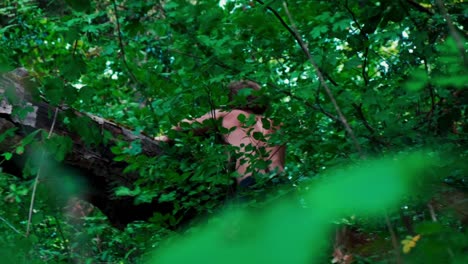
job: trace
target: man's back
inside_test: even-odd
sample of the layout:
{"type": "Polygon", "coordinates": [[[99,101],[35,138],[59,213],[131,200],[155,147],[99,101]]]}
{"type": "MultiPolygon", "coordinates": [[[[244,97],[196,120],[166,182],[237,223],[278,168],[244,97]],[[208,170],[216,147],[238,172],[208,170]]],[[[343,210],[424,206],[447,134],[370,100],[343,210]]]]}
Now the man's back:
{"type": "Polygon", "coordinates": [[[273,125],[273,121],[265,118],[260,115],[253,114],[249,111],[233,109],[229,111],[218,110],[213,113],[208,114],[211,118],[222,119],[222,126],[230,131],[228,134],[223,135],[225,142],[228,144],[239,148],[238,152],[242,155],[236,162],[236,169],[239,175],[238,182],[252,175],[252,172],[248,171],[249,167],[256,162],[249,160],[250,156],[257,160],[262,159],[269,163],[267,169],[254,171],[264,174],[275,171],[279,173],[284,170],[284,165],[285,147],[272,145],[267,142],[269,138],[279,127],[273,125]],[[251,121],[246,121],[247,125],[239,120],[251,120],[250,118],[256,119],[251,121]],[[265,120],[270,123],[266,127],[262,126],[265,120]],[[245,118],[239,118],[242,114],[245,118]],[[254,139],[254,134],[258,135],[254,139]]]}

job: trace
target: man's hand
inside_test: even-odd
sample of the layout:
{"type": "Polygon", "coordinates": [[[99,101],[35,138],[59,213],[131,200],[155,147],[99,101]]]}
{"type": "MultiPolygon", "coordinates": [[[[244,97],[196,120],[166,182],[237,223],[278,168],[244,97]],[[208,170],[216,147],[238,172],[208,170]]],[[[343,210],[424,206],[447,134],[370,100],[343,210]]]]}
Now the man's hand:
{"type": "Polygon", "coordinates": [[[171,140],[167,137],[169,136],[164,135],[155,137],[154,136],[154,140],[159,141],[168,142],[171,140]]]}

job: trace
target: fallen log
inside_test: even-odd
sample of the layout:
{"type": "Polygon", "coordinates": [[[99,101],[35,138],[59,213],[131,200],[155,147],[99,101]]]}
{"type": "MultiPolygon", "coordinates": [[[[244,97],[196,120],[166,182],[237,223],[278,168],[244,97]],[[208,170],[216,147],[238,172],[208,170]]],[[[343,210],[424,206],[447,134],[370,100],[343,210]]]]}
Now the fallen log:
{"type": "MultiPolygon", "coordinates": [[[[163,214],[171,214],[174,206],[168,202],[158,202],[157,197],[150,203],[135,205],[133,197],[114,196],[114,188],[119,185],[131,187],[133,182],[140,176],[135,172],[124,173],[124,169],[129,165],[124,161],[114,161],[115,156],[109,149],[119,141],[131,143],[136,140],[140,140],[142,149],[140,154],[150,156],[160,155],[162,151],[157,141],[143,134],[136,135],[129,129],[99,117],[64,107],[54,107],[40,97],[33,95],[35,86],[26,69],[19,68],[11,72],[0,74],[0,136],[7,131],[15,131],[0,144],[0,153],[7,152],[11,153],[13,148],[34,131],[40,130],[49,133],[51,129],[53,135],[65,136],[71,139],[71,147],[60,164],[66,171],[70,171],[87,187],[79,188],[79,196],[97,207],[107,216],[112,225],[121,228],[133,221],[147,219],[157,212],[163,214]],[[70,129],[64,122],[65,117],[72,118],[77,118],[85,125],[101,134],[108,133],[112,135],[110,141],[97,140],[91,144],[83,141],[82,137],[77,132],[70,129]]],[[[27,159],[25,154],[21,155],[14,154],[10,159],[1,164],[3,172],[21,177],[27,159]]],[[[31,150],[26,149],[25,153],[30,153],[31,150]]]]}

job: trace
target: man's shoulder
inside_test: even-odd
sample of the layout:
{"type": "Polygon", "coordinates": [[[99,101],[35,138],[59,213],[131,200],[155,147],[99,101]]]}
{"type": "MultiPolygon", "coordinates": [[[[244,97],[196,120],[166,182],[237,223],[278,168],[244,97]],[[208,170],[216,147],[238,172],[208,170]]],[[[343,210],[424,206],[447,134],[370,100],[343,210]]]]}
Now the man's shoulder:
{"type": "Polygon", "coordinates": [[[260,117],[260,115],[255,114],[249,111],[238,109],[229,109],[231,110],[226,110],[222,112],[222,116],[224,120],[233,119],[238,120],[241,115],[245,116],[247,118],[252,115],[258,117],[260,117]]]}
{"type": "Polygon", "coordinates": [[[249,111],[238,109],[234,109],[230,110],[227,110],[226,113],[229,113],[236,116],[241,115],[241,114],[247,116],[251,115],[260,116],[257,114],[253,113],[249,111]]]}
{"type": "Polygon", "coordinates": [[[238,117],[242,115],[243,115],[247,118],[251,115],[256,115],[252,113],[251,112],[238,109],[230,109],[228,110],[221,110],[218,115],[217,118],[222,118],[224,127],[225,126],[229,126],[229,127],[233,126],[237,126],[241,125],[240,121],[238,121],[243,119],[238,117]]]}

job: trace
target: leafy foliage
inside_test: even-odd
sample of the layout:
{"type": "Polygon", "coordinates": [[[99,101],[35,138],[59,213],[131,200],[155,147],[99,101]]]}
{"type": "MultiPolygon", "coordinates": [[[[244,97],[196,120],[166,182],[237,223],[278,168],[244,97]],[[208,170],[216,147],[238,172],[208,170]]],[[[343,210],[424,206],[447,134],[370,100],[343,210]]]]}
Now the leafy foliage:
{"type": "MultiPolygon", "coordinates": [[[[147,222],[137,222],[120,231],[111,228],[98,210],[93,210],[74,223],[79,218],[67,211],[67,195],[80,185],[75,183],[54,185],[40,182],[32,219],[33,233],[24,238],[34,181],[40,167],[55,167],[54,163],[25,155],[25,149],[45,147],[53,160],[62,161],[70,149],[71,139],[65,136],[48,137],[45,133],[35,132],[1,157],[7,160],[19,158],[29,159],[21,178],[0,174],[0,226],[3,257],[12,263],[57,261],[98,262],[142,262],[151,248],[158,248],[168,238],[183,236],[197,229],[197,222],[187,224],[184,230],[171,231],[180,221],[180,215],[190,213],[209,216],[228,206],[225,195],[231,193],[234,174],[226,162],[228,153],[234,150],[219,143],[216,133],[198,136],[196,124],[184,127],[187,133],[174,131],[170,128],[184,118],[196,117],[228,104],[226,85],[233,80],[250,79],[262,84],[270,104],[266,116],[282,127],[270,140],[274,144],[287,144],[286,180],[277,178],[260,180],[255,190],[242,194],[249,201],[235,205],[239,207],[268,208],[286,194],[304,206],[332,207],[342,213],[329,218],[365,237],[345,245],[358,263],[388,262],[394,258],[390,251],[405,253],[398,257],[413,263],[463,261],[466,244],[466,180],[468,80],[465,37],[466,6],[459,0],[413,1],[299,1],[251,1],[183,0],[153,1],[131,0],[80,1],[4,0],[0,5],[0,73],[24,66],[34,78],[37,93],[54,105],[60,105],[106,118],[140,133],[155,136],[167,133],[175,142],[164,145],[165,155],[150,158],[141,154],[141,142],[108,146],[109,135],[102,135],[99,129],[67,115],[57,117],[90,148],[103,144],[110,148],[118,161],[128,161],[127,172],[138,172],[140,176],[135,186],[116,186],[115,196],[132,196],[137,204],[150,203],[153,199],[174,204],[174,214],[156,214],[147,222]],[[355,183],[343,176],[342,194],[350,199],[334,205],[335,190],[325,189],[315,200],[309,196],[310,185],[330,179],[326,172],[339,166],[360,162],[363,157],[385,157],[391,153],[405,153],[420,149],[433,164],[424,172],[431,181],[412,182],[409,191],[399,193],[399,207],[388,208],[388,220],[374,221],[361,212],[366,208],[360,201],[386,189],[367,186],[365,182],[355,183]],[[319,78],[314,63],[318,65],[328,87],[319,78]],[[332,101],[337,104],[346,121],[338,115],[332,101]],[[273,183],[282,181],[283,189],[273,183]],[[304,46],[310,51],[311,58],[304,51],[304,46]],[[351,129],[353,136],[345,128],[346,123],[351,129]]],[[[324,244],[321,262],[331,259],[332,250],[324,244]]],[[[0,137],[0,143],[13,135],[13,130],[6,130],[0,137]]],[[[24,117],[30,109],[17,107],[17,116],[24,117]]],[[[367,206],[380,207],[382,201],[367,200],[367,206]]],[[[382,176],[383,165],[375,167],[374,177],[382,176]]]]}

